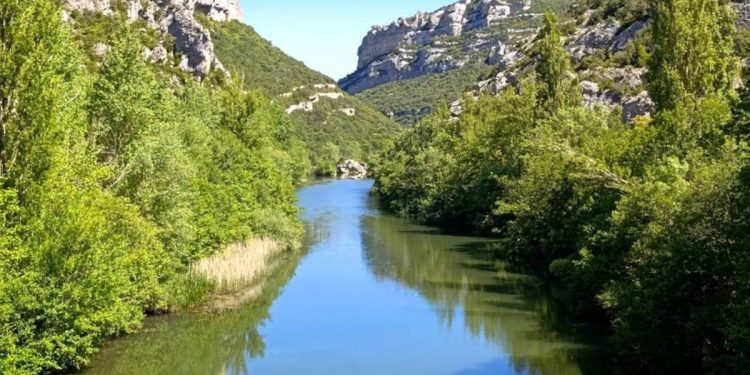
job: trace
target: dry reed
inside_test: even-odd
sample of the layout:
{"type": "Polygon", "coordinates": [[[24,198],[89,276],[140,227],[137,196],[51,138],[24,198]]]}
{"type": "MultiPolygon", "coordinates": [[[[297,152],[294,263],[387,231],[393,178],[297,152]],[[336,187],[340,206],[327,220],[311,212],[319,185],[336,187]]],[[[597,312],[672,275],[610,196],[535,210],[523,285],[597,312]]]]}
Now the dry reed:
{"type": "Polygon", "coordinates": [[[222,251],[210,257],[203,259],[194,265],[193,271],[204,276],[214,283],[217,292],[230,293],[239,291],[257,281],[274,267],[274,257],[283,250],[282,246],[276,241],[269,239],[254,239],[245,242],[229,246],[222,251]]]}

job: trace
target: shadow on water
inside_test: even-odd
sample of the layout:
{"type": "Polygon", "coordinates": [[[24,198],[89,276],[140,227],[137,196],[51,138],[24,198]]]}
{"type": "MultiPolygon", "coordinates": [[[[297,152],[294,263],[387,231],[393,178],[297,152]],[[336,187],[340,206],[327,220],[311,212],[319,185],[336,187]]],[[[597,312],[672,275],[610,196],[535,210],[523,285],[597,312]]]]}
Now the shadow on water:
{"type": "MultiPolygon", "coordinates": [[[[271,276],[264,281],[262,295],[242,308],[223,313],[211,314],[191,312],[147,319],[142,332],[114,340],[107,345],[94,359],[92,366],[82,373],[91,375],[160,374],[196,374],[248,374],[249,359],[263,356],[266,350],[264,340],[259,330],[270,318],[269,311],[273,303],[282,292],[285,286],[293,276],[303,254],[295,253],[286,256],[271,276]]],[[[311,237],[307,241],[315,241],[311,237]]]]}
{"type": "MultiPolygon", "coordinates": [[[[459,324],[475,338],[483,339],[499,348],[498,352],[505,352],[516,373],[554,375],[581,374],[605,374],[610,372],[602,337],[588,327],[574,324],[555,306],[541,282],[534,277],[510,271],[509,265],[497,260],[499,241],[445,234],[433,228],[424,227],[390,215],[378,214],[363,217],[363,250],[366,263],[378,279],[395,281],[415,291],[428,301],[442,322],[449,327],[459,324]]],[[[457,372],[456,375],[495,374],[498,368],[509,367],[494,360],[457,372]]],[[[376,200],[371,200],[370,205],[377,205],[376,200]]]]}

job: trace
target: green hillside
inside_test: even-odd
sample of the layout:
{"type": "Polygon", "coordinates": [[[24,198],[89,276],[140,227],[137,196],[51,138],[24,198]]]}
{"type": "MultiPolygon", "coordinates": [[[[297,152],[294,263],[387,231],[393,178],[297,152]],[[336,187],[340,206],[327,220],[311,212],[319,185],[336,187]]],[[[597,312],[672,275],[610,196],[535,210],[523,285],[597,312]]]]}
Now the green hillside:
{"type": "Polygon", "coordinates": [[[201,19],[202,23],[210,28],[218,57],[234,76],[243,76],[246,89],[260,89],[277,103],[287,109],[291,107],[308,101],[317,94],[336,94],[341,96],[336,98],[321,95],[311,111],[299,110],[290,113],[292,119],[298,124],[303,139],[308,145],[313,156],[313,164],[318,174],[330,174],[340,158],[351,158],[368,161],[381,146],[384,140],[400,130],[399,125],[368,104],[343,92],[336,87],[333,79],[311,69],[262,38],[252,27],[239,22],[219,23],[201,19]]]}
{"type": "Polygon", "coordinates": [[[431,112],[433,107],[437,104],[449,103],[460,98],[464,92],[470,91],[474,83],[491,72],[493,68],[488,65],[479,63],[470,65],[464,68],[450,71],[444,73],[424,76],[408,80],[391,82],[359,93],[357,97],[371,104],[385,113],[392,113],[394,119],[403,124],[410,124],[417,121],[426,114],[431,112]]]}
{"type": "Polygon", "coordinates": [[[202,16],[201,23],[209,27],[217,54],[224,65],[234,73],[244,75],[245,83],[248,87],[262,90],[269,96],[275,96],[287,91],[293,87],[314,83],[333,83],[334,81],[328,77],[307,67],[302,62],[292,58],[263,38],[250,26],[237,22],[220,23],[211,21],[202,16]]]}
{"type": "MultiPolygon", "coordinates": [[[[441,73],[429,74],[414,78],[390,82],[355,94],[384,113],[393,113],[395,120],[403,124],[411,124],[430,113],[436,104],[449,103],[461,98],[462,94],[472,90],[479,77],[486,78],[498,65],[487,64],[489,49],[473,47],[479,41],[500,41],[518,50],[536,35],[536,31],[542,20],[538,17],[520,16],[497,21],[488,27],[478,28],[457,36],[444,36],[436,38],[435,42],[418,46],[402,46],[412,56],[418,56],[420,51],[446,45],[452,46],[447,53],[454,61],[467,61],[463,67],[441,73]]],[[[531,2],[528,13],[538,15],[550,8],[564,18],[572,8],[575,0],[540,0],[531,2]]]]}

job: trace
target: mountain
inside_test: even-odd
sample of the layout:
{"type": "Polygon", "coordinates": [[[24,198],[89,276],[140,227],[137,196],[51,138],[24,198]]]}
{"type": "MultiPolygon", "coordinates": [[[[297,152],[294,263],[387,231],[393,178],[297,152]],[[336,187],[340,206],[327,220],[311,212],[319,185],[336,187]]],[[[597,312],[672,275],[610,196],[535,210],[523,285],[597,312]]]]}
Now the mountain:
{"type": "Polygon", "coordinates": [[[199,79],[205,78],[213,71],[225,71],[224,67],[215,55],[211,36],[207,29],[196,19],[195,14],[202,13],[212,20],[224,22],[234,20],[241,20],[243,16],[238,0],[57,0],[62,3],[65,19],[72,23],[80,34],[84,43],[93,55],[103,55],[109,47],[102,42],[107,40],[107,33],[112,31],[115,23],[111,22],[112,18],[123,18],[140,29],[145,36],[143,42],[149,48],[143,54],[157,63],[169,63],[180,70],[190,73],[199,79]]]}
{"type": "MultiPolygon", "coordinates": [[[[535,62],[533,44],[539,29],[542,13],[549,9],[554,11],[562,21],[566,49],[572,54],[575,71],[587,103],[622,108],[622,117],[626,121],[649,112],[653,104],[644,85],[650,45],[648,30],[650,26],[647,0],[461,0],[432,12],[417,14],[408,18],[401,18],[387,26],[375,26],[364,38],[358,52],[359,58],[357,70],[340,81],[340,86],[402,123],[411,123],[430,113],[436,103],[450,103],[454,112],[459,110],[459,100],[465,92],[486,92],[495,94],[529,74],[535,62]]],[[[750,46],[750,2],[736,1],[731,4],[737,13],[739,26],[738,49],[750,46]]],[[[737,51],[745,56],[747,51],[737,51]]]]}
{"type": "Polygon", "coordinates": [[[564,14],[574,0],[509,0],[462,0],[429,13],[420,13],[408,18],[401,18],[387,26],[375,26],[364,38],[358,52],[359,59],[357,70],[340,81],[340,86],[348,92],[356,94],[397,119],[407,122],[428,113],[436,102],[451,102],[460,98],[462,93],[472,88],[478,79],[488,77],[498,67],[510,66],[523,57],[519,50],[529,39],[534,37],[540,24],[540,15],[546,9],[552,9],[564,14]]]}
{"type": "Polygon", "coordinates": [[[241,23],[243,12],[236,0],[68,0],[62,3],[65,10],[65,18],[72,23],[94,62],[106,54],[110,47],[106,43],[115,26],[114,18],[123,19],[139,30],[145,48],[143,56],[161,69],[183,80],[194,78],[200,81],[233,77],[241,79],[246,90],[259,90],[284,109],[297,126],[302,139],[308,146],[316,172],[326,174],[332,172],[340,157],[369,161],[385,139],[399,130],[398,125],[370,105],[337,88],[333,79],[309,68],[299,61],[289,56],[256,33],[252,27],[241,23]]]}
{"type": "MultiPolygon", "coordinates": [[[[648,60],[653,49],[650,30],[652,20],[649,14],[649,2],[640,0],[587,0],[580,3],[581,7],[569,7],[568,20],[564,29],[566,33],[564,40],[565,47],[572,57],[574,74],[579,81],[585,103],[589,106],[601,105],[622,111],[622,121],[627,122],[638,116],[647,115],[653,110],[654,104],[650,97],[646,83],[648,71],[648,60]]],[[[529,41],[519,49],[530,58],[519,60],[514,64],[497,67],[492,76],[476,83],[474,90],[496,94],[508,86],[517,83],[519,78],[527,76],[533,68],[534,56],[533,43],[529,41]]],[[[731,2],[737,16],[736,56],[743,58],[750,55],[749,41],[750,3],[746,0],[731,2]]]]}
{"type": "Polygon", "coordinates": [[[217,55],[232,74],[243,76],[246,88],[260,89],[268,96],[284,107],[293,120],[299,124],[303,137],[312,151],[314,165],[319,173],[328,173],[339,158],[353,158],[367,161],[380,148],[383,141],[399,130],[399,126],[370,105],[338,88],[333,79],[307,67],[301,62],[289,56],[256,33],[252,27],[238,22],[220,22],[204,20],[213,37],[217,55]]]}

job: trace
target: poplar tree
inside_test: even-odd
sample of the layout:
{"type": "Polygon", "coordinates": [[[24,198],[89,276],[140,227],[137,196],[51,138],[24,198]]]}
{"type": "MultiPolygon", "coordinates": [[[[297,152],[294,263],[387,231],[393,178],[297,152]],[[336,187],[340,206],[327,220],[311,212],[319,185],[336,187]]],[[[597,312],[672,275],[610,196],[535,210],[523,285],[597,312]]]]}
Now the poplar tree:
{"type": "Polygon", "coordinates": [[[4,178],[4,187],[22,190],[41,176],[50,166],[54,150],[71,131],[80,132],[83,128],[73,104],[81,101],[83,88],[79,79],[80,75],[79,52],[67,31],[63,26],[61,16],[53,2],[38,0],[0,0],[0,178],[4,178]]]}
{"type": "Polygon", "coordinates": [[[674,109],[679,103],[690,97],[698,99],[714,94],[725,95],[731,92],[732,84],[737,72],[737,59],[734,54],[735,15],[729,6],[717,0],[655,0],[652,5],[654,50],[650,62],[649,90],[658,110],[674,109]]]}
{"type": "Polygon", "coordinates": [[[570,56],[564,48],[561,34],[555,14],[548,10],[544,16],[544,26],[538,37],[537,45],[539,57],[536,67],[537,78],[540,83],[537,96],[538,105],[543,110],[549,113],[554,112],[562,108],[580,104],[581,100],[580,91],[569,75],[571,70],[570,56]]]}

